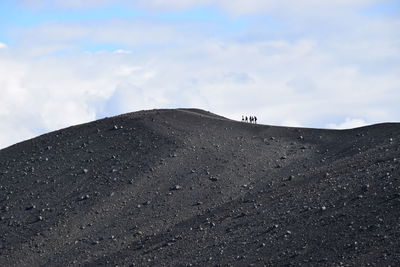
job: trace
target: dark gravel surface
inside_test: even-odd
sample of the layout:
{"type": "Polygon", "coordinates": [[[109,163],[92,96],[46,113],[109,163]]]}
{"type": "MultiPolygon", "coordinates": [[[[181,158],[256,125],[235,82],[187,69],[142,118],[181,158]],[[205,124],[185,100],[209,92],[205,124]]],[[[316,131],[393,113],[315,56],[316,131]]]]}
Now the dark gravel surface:
{"type": "Polygon", "coordinates": [[[350,130],[329,130],[277,127],[236,122],[201,110],[183,109],[143,111],[100,120],[50,133],[0,150],[0,266],[298,266],[400,266],[400,124],[382,124],[350,130]]]}

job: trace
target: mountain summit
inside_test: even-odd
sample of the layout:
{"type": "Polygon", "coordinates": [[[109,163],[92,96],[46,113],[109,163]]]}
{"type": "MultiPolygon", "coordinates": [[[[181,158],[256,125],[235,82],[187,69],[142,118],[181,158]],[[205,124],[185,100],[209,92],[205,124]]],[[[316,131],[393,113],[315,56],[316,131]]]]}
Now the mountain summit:
{"type": "Polygon", "coordinates": [[[144,111],[126,114],[60,130],[0,150],[0,266],[284,266],[298,265],[313,266],[400,266],[400,124],[382,124],[348,130],[329,130],[265,126],[234,121],[202,110],[192,109],[144,111]]]}

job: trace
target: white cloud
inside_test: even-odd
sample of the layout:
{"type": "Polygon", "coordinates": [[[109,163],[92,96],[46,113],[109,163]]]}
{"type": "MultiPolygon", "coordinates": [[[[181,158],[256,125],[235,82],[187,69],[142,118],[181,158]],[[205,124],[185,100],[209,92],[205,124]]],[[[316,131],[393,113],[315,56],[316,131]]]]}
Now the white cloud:
{"type": "Polygon", "coordinates": [[[117,115],[130,112],[137,110],[148,109],[152,109],[155,107],[161,107],[169,104],[169,100],[164,98],[161,94],[155,94],[154,91],[146,91],[146,89],[141,88],[131,83],[122,83],[117,86],[116,89],[112,95],[105,103],[105,105],[101,111],[101,114],[108,115],[117,115]]]}
{"type": "Polygon", "coordinates": [[[0,76],[0,122],[3,126],[0,141],[0,146],[5,146],[40,133],[95,119],[96,117],[144,109],[191,106],[206,109],[234,119],[240,119],[242,114],[257,115],[260,123],[291,126],[321,127],[328,123],[313,124],[313,122],[329,116],[343,117],[350,116],[356,118],[362,116],[365,120],[349,120],[339,125],[330,124],[331,128],[345,128],[364,125],[367,121],[392,120],[395,116],[400,85],[399,67],[393,68],[386,72],[372,75],[363,73],[362,66],[344,64],[330,55],[335,51],[329,50],[316,40],[303,40],[289,41],[279,40],[243,42],[204,39],[200,42],[189,42],[190,46],[165,48],[161,50],[153,49],[139,53],[119,54],[114,51],[99,53],[76,53],[66,56],[47,56],[35,61],[26,56],[22,59],[16,59],[13,55],[0,57],[0,70],[4,75],[0,76]]]}
{"type": "MultiPolygon", "coordinates": [[[[120,45],[126,47],[144,46],[149,44],[161,46],[165,44],[184,42],[188,41],[189,34],[194,42],[196,33],[190,32],[194,29],[186,29],[177,24],[171,24],[153,23],[140,20],[113,20],[109,21],[92,23],[70,23],[58,22],[46,23],[31,27],[19,27],[13,28],[12,35],[16,41],[16,49],[20,48],[20,52],[27,56],[39,56],[51,54],[58,51],[63,50],[75,51],[79,49],[79,43],[84,42],[90,47],[91,44],[112,44],[116,42],[120,45]]],[[[113,51],[118,54],[127,54],[133,51],[130,49],[119,49],[113,51]]]]}
{"type": "Polygon", "coordinates": [[[367,122],[361,119],[354,119],[346,118],[346,120],[342,123],[338,124],[334,124],[332,123],[327,125],[327,128],[334,129],[350,129],[365,126],[367,125],[367,122]]]}
{"type": "Polygon", "coordinates": [[[349,9],[371,6],[373,4],[384,2],[386,0],[340,0],[330,1],[308,0],[137,0],[133,1],[123,0],[86,0],[84,1],[78,0],[17,0],[24,5],[33,8],[41,8],[45,6],[54,6],[62,8],[74,9],[87,8],[97,8],[101,6],[116,4],[121,4],[127,7],[139,7],[154,10],[182,10],[200,7],[218,7],[223,11],[235,15],[258,14],[268,13],[276,15],[299,15],[313,17],[331,16],[337,12],[348,12],[349,9]]]}
{"type": "Polygon", "coordinates": [[[352,10],[371,6],[374,4],[385,2],[385,0],[339,0],[331,1],[309,0],[137,0],[133,2],[130,2],[132,6],[146,8],[152,10],[182,10],[201,7],[215,7],[226,13],[236,16],[256,14],[267,14],[275,16],[284,16],[293,20],[293,16],[302,17],[315,17],[327,19],[331,19],[339,14],[347,14],[352,10]]]}
{"type": "Polygon", "coordinates": [[[120,49],[116,50],[113,52],[116,54],[131,54],[132,52],[132,51],[120,49]]]}
{"type": "MultiPolygon", "coordinates": [[[[90,73],[92,66],[87,66],[82,58],[71,60],[61,60],[47,59],[35,61],[14,59],[3,55],[0,59],[0,70],[2,74],[0,78],[0,122],[2,130],[0,137],[0,147],[6,146],[23,139],[37,135],[44,132],[95,119],[96,113],[95,107],[89,103],[96,99],[102,99],[112,92],[115,82],[107,78],[99,77],[93,80],[90,73]]],[[[104,74],[97,70],[95,76],[104,74]]]]}
{"type": "Polygon", "coordinates": [[[289,118],[287,118],[282,121],[281,125],[291,127],[304,127],[304,125],[303,125],[299,122],[293,119],[289,118]]]}
{"type": "Polygon", "coordinates": [[[8,47],[7,46],[6,44],[0,42],[0,49],[4,49],[8,47]]]}
{"type": "MultiPolygon", "coordinates": [[[[240,33],[231,34],[218,30],[219,24],[211,24],[205,29],[194,23],[153,22],[133,20],[120,20],[78,23],[48,23],[28,28],[21,28],[13,30],[15,46],[0,51],[0,148],[44,132],[91,120],[97,117],[150,108],[194,107],[203,108],[233,119],[240,119],[242,115],[256,115],[260,123],[293,126],[348,128],[364,125],[371,122],[394,121],[399,118],[398,103],[400,96],[400,54],[398,30],[399,19],[383,19],[376,21],[349,15],[349,10],[344,15],[331,20],[330,32],[325,32],[327,25],[318,20],[310,22],[306,20],[283,30],[284,34],[274,35],[268,27],[251,25],[240,33]],[[82,52],[81,42],[97,44],[116,43],[121,49],[82,52]],[[337,122],[339,118],[350,118],[342,123],[330,124],[327,118],[337,122]],[[56,53],[67,50],[66,55],[56,53]]],[[[264,12],[284,10],[280,1],[245,1],[227,1],[219,0],[218,5],[234,14],[254,12],[257,6],[264,12]]],[[[331,1],[322,7],[320,1],[292,1],[292,9],[281,12],[291,12],[303,4],[320,6],[323,13],[337,8],[365,6],[373,1],[331,1]]],[[[212,1],[149,1],[136,3],[151,8],[187,8],[198,5],[209,5],[212,1]]],[[[68,8],[80,8],[78,1],[58,3],[68,8]]],[[[96,1],[87,1],[84,5],[95,5],[96,1]]],[[[31,1],[31,5],[40,5],[40,1],[31,1]]],[[[112,1],[102,1],[103,6],[112,1]]]]}

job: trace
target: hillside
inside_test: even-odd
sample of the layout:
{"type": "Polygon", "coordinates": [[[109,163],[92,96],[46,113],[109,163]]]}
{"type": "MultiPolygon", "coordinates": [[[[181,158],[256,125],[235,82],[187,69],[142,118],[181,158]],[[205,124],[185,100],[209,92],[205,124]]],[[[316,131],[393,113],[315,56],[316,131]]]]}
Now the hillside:
{"type": "Polygon", "coordinates": [[[265,126],[232,121],[205,111],[192,109],[142,111],[126,114],[60,130],[0,150],[0,266],[289,266],[294,265],[321,266],[400,266],[400,123],[382,124],[348,130],[329,130],[265,126]]]}

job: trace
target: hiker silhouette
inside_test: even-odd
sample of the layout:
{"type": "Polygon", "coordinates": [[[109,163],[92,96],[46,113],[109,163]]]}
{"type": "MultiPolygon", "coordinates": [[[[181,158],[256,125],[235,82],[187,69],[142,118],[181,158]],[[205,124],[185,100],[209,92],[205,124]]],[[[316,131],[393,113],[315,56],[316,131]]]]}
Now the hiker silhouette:
{"type": "Polygon", "coordinates": [[[257,124],[257,117],[255,116],[248,116],[250,117],[242,115],[242,122],[251,123],[257,124]]]}

